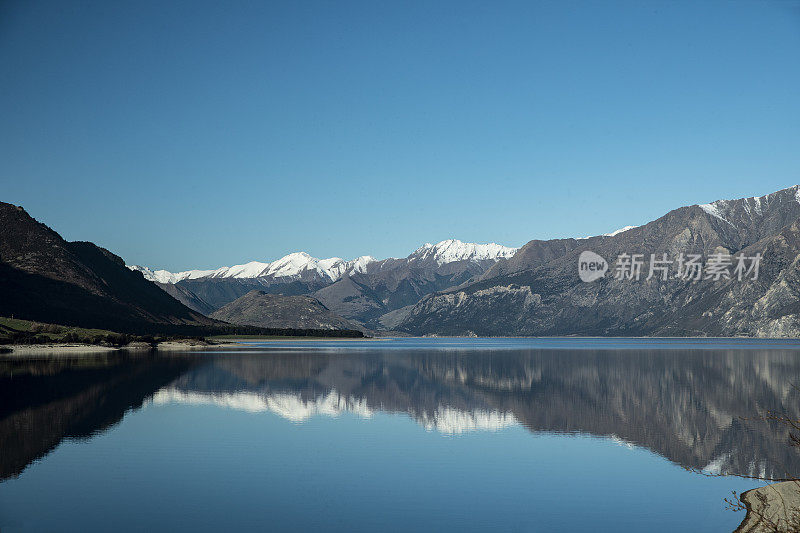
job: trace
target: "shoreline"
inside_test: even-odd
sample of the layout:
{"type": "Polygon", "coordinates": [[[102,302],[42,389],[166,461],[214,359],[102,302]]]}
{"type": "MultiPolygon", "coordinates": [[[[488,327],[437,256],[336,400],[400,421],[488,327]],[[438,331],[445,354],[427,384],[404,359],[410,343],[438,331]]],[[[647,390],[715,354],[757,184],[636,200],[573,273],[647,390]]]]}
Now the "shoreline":
{"type": "Polygon", "coordinates": [[[740,495],[740,499],[746,508],[746,515],[734,533],[754,533],[775,531],[776,527],[781,531],[790,531],[797,527],[800,516],[796,513],[800,512],[800,481],[784,481],[749,490],[740,495]]]}
{"type": "Polygon", "coordinates": [[[71,355],[91,355],[124,351],[135,352],[158,351],[176,351],[242,347],[243,345],[234,341],[214,344],[188,343],[177,341],[164,341],[153,347],[144,343],[134,343],[123,346],[104,346],[92,344],[72,343],[59,344],[61,343],[25,345],[0,345],[0,357],[66,356],[71,355]]]}
{"type": "Polygon", "coordinates": [[[368,338],[318,338],[289,337],[285,338],[273,338],[253,339],[240,338],[228,339],[214,343],[208,343],[173,341],[165,341],[158,343],[155,347],[142,343],[134,343],[123,346],[105,346],[93,344],[75,343],[21,344],[0,345],[0,357],[52,356],[61,355],[92,354],[106,353],[122,351],[134,351],[138,352],[151,351],[166,351],[209,350],[224,348],[249,348],[248,343],[306,342],[315,342],[332,340],[339,341],[355,340],[360,341],[375,340],[368,338]]]}
{"type": "MultiPolygon", "coordinates": [[[[741,344],[759,343],[777,341],[777,347],[788,349],[794,348],[792,341],[796,341],[800,346],[800,338],[718,337],[532,337],[390,337],[314,337],[292,336],[283,337],[231,336],[230,338],[218,339],[212,338],[210,342],[203,342],[191,339],[183,340],[162,341],[154,347],[146,343],[136,342],[123,346],[105,346],[93,344],[73,343],[23,344],[0,345],[0,357],[17,357],[60,356],[82,354],[95,354],[122,351],[193,351],[234,348],[252,348],[251,344],[332,342],[367,342],[420,339],[443,340],[469,339],[474,340],[487,339],[569,340],[580,341],[594,340],[599,341],[633,341],[657,341],[662,340],[691,342],[704,341],[750,341],[741,344]]],[[[570,346],[552,346],[552,349],[564,349],[570,346]]],[[[619,346],[621,350],[629,347],[619,346]]],[[[714,348],[711,343],[708,348],[714,348]]]]}
{"type": "Polygon", "coordinates": [[[295,337],[287,337],[283,338],[277,337],[253,338],[236,337],[230,339],[226,339],[226,342],[236,343],[241,346],[244,343],[260,343],[283,342],[316,342],[325,341],[323,342],[334,341],[338,342],[347,341],[355,341],[359,342],[383,340],[388,339],[394,339],[391,337],[356,337],[352,338],[342,337],[304,337],[299,336],[295,337]]]}
{"type": "Polygon", "coordinates": [[[111,352],[120,350],[120,348],[114,347],[107,347],[98,345],[80,344],[52,344],[30,345],[8,345],[0,347],[0,356],[10,356],[14,357],[35,356],[67,355],[76,354],[95,354],[111,352]],[[3,351],[7,349],[10,351],[3,351]]]}
{"type": "Polygon", "coordinates": [[[332,341],[364,341],[381,340],[372,338],[319,337],[289,337],[241,338],[237,337],[209,343],[194,341],[161,341],[154,347],[144,343],[136,342],[123,346],[104,346],[95,344],[75,343],[19,344],[0,345],[0,357],[62,356],[84,354],[95,354],[125,351],[143,352],[148,351],[165,351],[210,350],[224,348],[250,348],[249,343],[307,342],[332,341]]]}

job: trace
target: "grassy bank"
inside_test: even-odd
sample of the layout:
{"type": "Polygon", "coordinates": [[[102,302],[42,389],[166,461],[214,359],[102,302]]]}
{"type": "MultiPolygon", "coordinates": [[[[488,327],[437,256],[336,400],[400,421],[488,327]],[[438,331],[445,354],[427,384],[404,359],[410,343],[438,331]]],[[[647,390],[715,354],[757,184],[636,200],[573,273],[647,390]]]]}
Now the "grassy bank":
{"type": "Polygon", "coordinates": [[[135,342],[143,342],[149,344],[154,344],[166,338],[147,335],[138,335],[124,334],[106,330],[66,326],[4,317],[0,317],[0,344],[22,344],[27,345],[50,344],[87,344],[103,346],[122,346],[135,342]]]}
{"type": "Polygon", "coordinates": [[[244,341],[279,340],[295,339],[296,340],[357,340],[372,339],[369,337],[350,335],[338,335],[334,336],[330,335],[314,335],[313,333],[308,335],[215,335],[207,337],[207,340],[215,342],[244,341]]]}
{"type": "Polygon", "coordinates": [[[0,345],[82,344],[113,347],[119,347],[134,343],[145,343],[154,346],[160,342],[171,341],[190,341],[218,343],[236,339],[283,339],[300,337],[305,339],[322,338],[359,338],[364,336],[361,332],[340,330],[273,329],[231,325],[219,328],[212,328],[208,331],[192,330],[197,335],[167,334],[160,333],[150,334],[139,334],[121,333],[108,330],[68,326],[4,317],[0,317],[0,345]]]}

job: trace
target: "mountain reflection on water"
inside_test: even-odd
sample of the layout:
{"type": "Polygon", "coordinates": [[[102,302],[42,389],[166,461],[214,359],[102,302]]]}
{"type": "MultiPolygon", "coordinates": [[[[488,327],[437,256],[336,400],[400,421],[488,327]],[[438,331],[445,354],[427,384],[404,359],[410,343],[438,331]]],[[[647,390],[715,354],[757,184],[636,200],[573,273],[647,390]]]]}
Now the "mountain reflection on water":
{"type": "Polygon", "coordinates": [[[449,434],[497,430],[519,424],[534,433],[589,434],[647,448],[682,466],[712,473],[763,477],[777,480],[800,471],[797,451],[788,445],[788,427],[756,418],[770,411],[798,418],[800,360],[792,349],[618,349],[608,345],[602,349],[561,349],[513,347],[500,343],[498,349],[472,349],[467,342],[450,345],[412,341],[386,341],[369,344],[343,342],[336,347],[262,345],[231,352],[132,355],[123,353],[89,358],[22,361],[7,358],[0,363],[0,479],[19,475],[28,464],[48,453],[63,439],[87,437],[115,425],[127,411],[148,403],[211,404],[254,412],[273,412],[297,424],[317,415],[336,416],[344,411],[368,418],[378,411],[407,414],[425,429],[449,434]]]}

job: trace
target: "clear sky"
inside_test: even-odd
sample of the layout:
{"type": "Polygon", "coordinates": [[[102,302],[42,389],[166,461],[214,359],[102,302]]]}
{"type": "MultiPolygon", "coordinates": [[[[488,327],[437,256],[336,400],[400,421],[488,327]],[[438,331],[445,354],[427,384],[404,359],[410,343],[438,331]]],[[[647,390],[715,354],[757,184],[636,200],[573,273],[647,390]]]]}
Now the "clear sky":
{"type": "Polygon", "coordinates": [[[404,256],[423,243],[450,238],[518,246],[534,238],[593,235],[649,221],[680,205],[764,194],[800,182],[800,2],[506,2],[428,1],[420,2],[54,1],[0,0],[0,200],[18,204],[71,240],[91,240],[123,256],[127,262],[175,270],[271,260],[300,249],[319,257],[404,256]]]}

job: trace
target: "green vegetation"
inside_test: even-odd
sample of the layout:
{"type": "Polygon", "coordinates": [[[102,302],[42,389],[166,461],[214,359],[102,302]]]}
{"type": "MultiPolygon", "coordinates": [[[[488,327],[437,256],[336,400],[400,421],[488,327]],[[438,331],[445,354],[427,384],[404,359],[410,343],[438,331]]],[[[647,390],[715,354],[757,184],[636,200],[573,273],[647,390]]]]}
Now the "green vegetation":
{"type": "Polygon", "coordinates": [[[202,328],[195,327],[195,331],[201,330],[203,337],[215,339],[240,339],[251,338],[255,339],[297,337],[312,338],[363,338],[364,334],[360,331],[356,330],[334,329],[314,329],[280,328],[263,327],[231,324],[219,326],[212,328],[202,328]]]}
{"type": "Polygon", "coordinates": [[[115,332],[99,329],[91,329],[57,325],[19,319],[0,317],[0,331],[5,330],[25,332],[29,332],[49,336],[53,338],[58,338],[66,334],[71,333],[94,336],[95,335],[102,335],[115,334],[115,332]]]}
{"type": "MultiPolygon", "coordinates": [[[[282,340],[284,339],[297,337],[300,335],[255,335],[251,334],[235,335],[216,335],[207,337],[207,340],[215,342],[221,342],[239,340],[251,340],[255,341],[262,340],[282,340]]],[[[311,335],[304,335],[301,337],[305,340],[324,340],[334,338],[361,338],[354,335],[331,336],[311,335]]]]}
{"type": "Polygon", "coordinates": [[[61,343],[76,343],[109,346],[123,346],[133,342],[143,342],[151,344],[164,339],[158,339],[150,336],[123,334],[106,330],[74,327],[10,318],[0,317],[0,344],[38,344],[61,343]]]}
{"type": "Polygon", "coordinates": [[[152,334],[138,334],[120,333],[108,330],[74,327],[12,318],[0,317],[0,344],[51,344],[74,343],[116,347],[124,346],[134,342],[146,343],[155,346],[158,342],[193,339],[200,342],[218,342],[233,339],[284,339],[289,337],[318,338],[344,337],[349,338],[364,337],[360,331],[340,330],[288,329],[262,328],[247,326],[226,326],[210,328],[191,327],[186,330],[189,335],[156,333],[152,334]]]}

